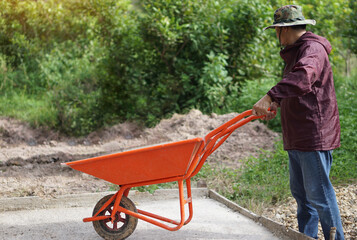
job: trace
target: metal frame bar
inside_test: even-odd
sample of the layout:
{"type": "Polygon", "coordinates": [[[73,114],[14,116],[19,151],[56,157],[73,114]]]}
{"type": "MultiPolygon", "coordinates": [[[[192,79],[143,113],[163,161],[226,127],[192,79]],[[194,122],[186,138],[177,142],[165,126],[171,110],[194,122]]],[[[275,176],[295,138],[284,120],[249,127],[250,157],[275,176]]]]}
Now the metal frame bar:
{"type": "Polygon", "coordinates": [[[184,225],[188,224],[191,220],[193,216],[192,196],[191,187],[191,183],[190,179],[186,179],[187,195],[186,199],[184,195],[183,179],[178,180],[179,190],[180,212],[181,219],[180,222],[167,218],[148,212],[138,209],[138,213],[128,210],[124,208],[119,205],[124,192],[128,192],[129,186],[122,186],[119,191],[110,198],[100,209],[93,217],[85,218],[84,217],[83,222],[97,221],[111,218],[113,222],[115,218],[115,214],[119,211],[150,223],[163,228],[167,230],[174,231],[178,230],[184,225]],[[105,209],[112,203],[115,198],[115,202],[111,216],[98,216],[100,212],[101,212],[105,209]],[[188,204],[189,210],[189,216],[185,221],[185,204],[188,204]],[[171,227],[156,220],[176,225],[176,227],[171,227]]]}

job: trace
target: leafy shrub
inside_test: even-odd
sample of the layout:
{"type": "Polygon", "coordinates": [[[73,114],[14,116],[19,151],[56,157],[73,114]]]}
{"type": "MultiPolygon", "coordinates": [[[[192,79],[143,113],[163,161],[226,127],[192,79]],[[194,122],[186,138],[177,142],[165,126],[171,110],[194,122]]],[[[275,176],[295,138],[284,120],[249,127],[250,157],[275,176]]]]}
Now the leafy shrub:
{"type": "Polygon", "coordinates": [[[346,34],[347,43],[349,48],[355,54],[357,54],[357,30],[355,27],[351,27],[357,25],[357,2],[353,0],[349,0],[349,6],[351,10],[351,11],[350,15],[346,18],[349,24],[346,25],[350,26],[352,26],[345,29],[344,30],[344,34],[346,34]]]}
{"type": "Polygon", "coordinates": [[[223,112],[234,110],[236,100],[239,94],[238,84],[244,80],[264,75],[263,68],[256,68],[258,60],[247,60],[246,56],[252,53],[254,48],[268,36],[257,37],[260,28],[267,17],[264,13],[265,5],[255,2],[242,1],[238,3],[234,1],[170,1],[159,0],[155,1],[141,1],[136,23],[124,37],[118,30],[113,36],[115,44],[111,45],[107,68],[108,76],[101,84],[105,93],[102,100],[108,112],[124,119],[142,119],[147,122],[155,122],[163,116],[176,112],[181,112],[194,107],[206,112],[223,112]],[[256,71],[242,71],[247,68],[254,68],[256,71]]]}
{"type": "MultiPolygon", "coordinates": [[[[55,115],[50,117],[51,126],[70,134],[83,135],[103,125],[103,118],[100,104],[101,88],[97,80],[106,74],[102,71],[105,57],[108,52],[106,46],[110,44],[111,39],[110,35],[114,25],[118,26],[126,20],[122,13],[129,11],[130,1],[119,1],[104,0],[90,1],[51,0],[47,1],[1,1],[0,6],[2,10],[0,21],[5,24],[0,26],[0,44],[2,69],[0,75],[4,80],[0,86],[0,91],[5,94],[28,95],[27,99],[36,99],[40,101],[49,101],[58,111],[50,111],[55,115]],[[54,124],[52,118],[56,119],[54,124]]],[[[18,107],[11,103],[3,107],[2,114],[10,112],[18,107]]],[[[47,121],[35,121],[42,124],[47,121]]],[[[44,103],[44,107],[49,105],[44,103]]]]}
{"type": "Polygon", "coordinates": [[[103,124],[99,103],[101,93],[98,84],[100,76],[100,70],[102,62],[102,58],[106,56],[105,48],[99,45],[97,41],[93,40],[85,47],[74,47],[72,43],[67,41],[57,46],[51,53],[45,55],[38,64],[40,69],[38,77],[44,82],[44,87],[48,89],[47,94],[50,100],[57,110],[57,114],[58,123],[56,127],[68,134],[83,135],[99,127],[103,124]]]}
{"type": "MultiPolygon", "coordinates": [[[[264,1],[232,0],[183,1],[175,0],[135,1],[134,6],[130,0],[73,0],[23,1],[0,1],[0,80],[0,94],[29,95],[28,99],[46,99],[51,101],[51,105],[57,107],[55,127],[68,133],[85,134],[103,125],[125,120],[140,121],[152,127],[160,119],[176,112],[184,112],[196,107],[205,113],[215,112],[222,113],[251,108],[251,103],[261,97],[260,93],[241,92],[251,88],[262,79],[276,79],[280,74],[282,64],[278,55],[279,50],[274,31],[263,32],[262,28],[272,23],[272,12],[277,5],[287,1],[273,1],[271,6],[264,1]]],[[[328,6],[320,1],[303,2],[308,17],[310,12],[319,17],[320,25],[316,27],[317,31],[326,34],[336,46],[341,46],[341,38],[334,35],[342,33],[337,26],[343,19],[344,14],[336,14],[346,8],[346,15],[353,15],[345,0],[340,0],[328,6]],[[330,16],[339,16],[334,22],[330,16]]],[[[337,55],[333,51],[332,60],[337,55]]]]}
{"type": "Polygon", "coordinates": [[[355,133],[355,130],[357,127],[356,121],[357,117],[357,98],[355,93],[357,90],[357,74],[352,77],[348,78],[343,78],[340,76],[335,76],[337,98],[339,110],[341,127],[341,147],[335,150],[333,154],[334,158],[334,161],[332,169],[331,174],[332,179],[337,182],[345,182],[351,180],[356,181],[357,177],[357,166],[356,162],[357,156],[356,150],[357,146],[357,137],[355,133]]]}
{"type": "Polygon", "coordinates": [[[200,105],[209,112],[227,107],[231,105],[228,98],[237,93],[237,87],[231,84],[232,77],[228,76],[228,71],[226,70],[227,62],[227,56],[223,54],[219,54],[217,57],[212,51],[208,56],[209,62],[206,62],[203,68],[203,73],[199,81],[200,88],[197,90],[202,93],[202,102],[200,105]],[[233,91],[233,94],[228,95],[227,86],[229,86],[232,85],[231,94],[233,91]]]}

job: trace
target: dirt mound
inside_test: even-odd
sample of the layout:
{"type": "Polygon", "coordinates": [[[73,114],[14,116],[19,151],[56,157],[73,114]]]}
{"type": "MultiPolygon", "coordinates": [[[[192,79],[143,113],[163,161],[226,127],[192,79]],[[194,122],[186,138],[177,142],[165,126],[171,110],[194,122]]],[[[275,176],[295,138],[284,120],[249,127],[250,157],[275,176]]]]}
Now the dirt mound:
{"type": "Polygon", "coordinates": [[[35,129],[31,127],[28,123],[21,122],[21,121],[10,118],[4,117],[0,117],[0,146],[3,147],[10,145],[26,144],[32,146],[39,144],[42,144],[47,141],[52,140],[57,140],[60,138],[60,134],[53,131],[50,131],[45,128],[41,128],[35,129]]]}
{"type": "MultiPolygon", "coordinates": [[[[218,148],[214,154],[208,159],[211,161],[221,162],[225,165],[235,166],[239,165],[239,161],[250,156],[257,156],[260,149],[273,149],[274,143],[278,136],[278,134],[269,130],[264,124],[258,121],[254,121],[243,126],[236,130],[226,141],[222,146],[218,148]]],[[[196,137],[203,137],[211,131],[235,117],[238,113],[233,113],[222,115],[211,114],[213,115],[203,115],[199,110],[192,110],[186,115],[175,114],[172,118],[163,120],[155,128],[146,130],[145,133],[147,138],[151,138],[151,141],[158,141],[162,140],[169,141],[175,141],[184,139],[188,139],[196,137]]]]}
{"type": "MultiPolygon", "coordinates": [[[[193,110],[185,115],[174,114],[170,119],[163,119],[156,127],[143,129],[143,128],[133,123],[124,123],[102,129],[94,132],[85,137],[79,138],[69,138],[52,131],[41,129],[33,129],[27,124],[7,118],[0,119],[0,133],[2,138],[0,158],[0,162],[5,162],[9,160],[18,158],[27,159],[43,155],[51,155],[59,153],[65,153],[68,155],[94,155],[114,152],[118,152],[133,148],[166,142],[172,142],[197,137],[203,137],[211,131],[226,122],[235,117],[238,113],[233,113],[222,115],[211,114],[210,116],[202,114],[199,110],[193,110]]],[[[233,162],[251,155],[256,156],[258,149],[272,149],[274,141],[279,135],[271,131],[262,123],[258,121],[254,121],[249,123],[235,131],[222,146],[218,149],[215,158],[229,159],[233,162]]]]}

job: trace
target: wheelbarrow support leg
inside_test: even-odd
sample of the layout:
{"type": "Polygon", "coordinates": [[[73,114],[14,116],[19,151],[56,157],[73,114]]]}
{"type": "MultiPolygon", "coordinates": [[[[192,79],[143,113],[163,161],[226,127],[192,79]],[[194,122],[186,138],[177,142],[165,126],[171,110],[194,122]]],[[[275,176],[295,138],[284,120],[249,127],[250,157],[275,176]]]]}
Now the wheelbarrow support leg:
{"type": "Polygon", "coordinates": [[[192,208],[192,200],[191,191],[190,180],[186,180],[187,190],[187,199],[185,199],[184,192],[183,181],[185,180],[181,179],[178,182],[179,190],[180,212],[181,219],[180,222],[167,218],[148,212],[138,209],[137,208],[138,213],[133,212],[124,208],[120,206],[115,210],[113,208],[113,214],[117,210],[135,217],[165,229],[167,230],[174,231],[178,230],[185,224],[189,223],[192,218],[193,211],[192,208]],[[187,202],[189,205],[189,217],[185,222],[185,205],[187,202]],[[171,224],[176,225],[175,227],[171,227],[161,222],[165,222],[171,224]]]}
{"type": "Polygon", "coordinates": [[[191,181],[190,179],[186,179],[187,194],[187,198],[186,202],[188,203],[189,211],[189,216],[187,220],[185,221],[184,225],[188,224],[191,220],[193,216],[193,211],[192,198],[191,185],[191,181]]]}

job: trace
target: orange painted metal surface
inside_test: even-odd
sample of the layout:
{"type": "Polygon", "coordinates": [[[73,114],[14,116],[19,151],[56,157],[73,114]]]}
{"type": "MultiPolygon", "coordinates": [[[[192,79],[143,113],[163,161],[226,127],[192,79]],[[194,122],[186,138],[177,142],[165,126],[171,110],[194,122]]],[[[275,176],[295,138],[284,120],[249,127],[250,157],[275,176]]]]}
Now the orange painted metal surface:
{"type": "Polygon", "coordinates": [[[66,164],[74,169],[78,170],[115,184],[120,185],[149,181],[173,177],[182,177],[186,172],[190,163],[195,156],[199,147],[203,142],[203,138],[195,138],[187,140],[172,143],[162,144],[144,148],[97,157],[88,159],[71,162],[66,164]]]}
{"type": "Polygon", "coordinates": [[[97,221],[110,218],[113,222],[117,211],[125,213],[163,228],[171,231],[175,231],[191,221],[193,214],[191,187],[191,183],[190,179],[198,173],[208,156],[214,152],[236,129],[255,119],[262,118],[265,116],[256,117],[252,115],[252,110],[248,110],[240,114],[231,120],[210,132],[203,138],[197,138],[159,145],[113,154],[82,160],[66,163],[65,164],[75,169],[116,184],[120,185],[120,189],[112,198],[108,200],[98,212],[91,217],[83,219],[84,222],[97,221]],[[177,181],[179,188],[179,200],[181,221],[180,222],[138,209],[138,213],[133,212],[124,208],[119,205],[123,195],[127,196],[131,188],[141,186],[168,182],[177,181]],[[114,206],[111,215],[105,216],[98,215],[115,200],[114,206]],[[185,204],[188,204],[189,211],[189,215],[187,219],[185,217],[185,204]],[[186,196],[185,196],[183,184],[184,180],[186,183],[186,196]],[[170,226],[166,224],[175,225],[170,226]]]}

